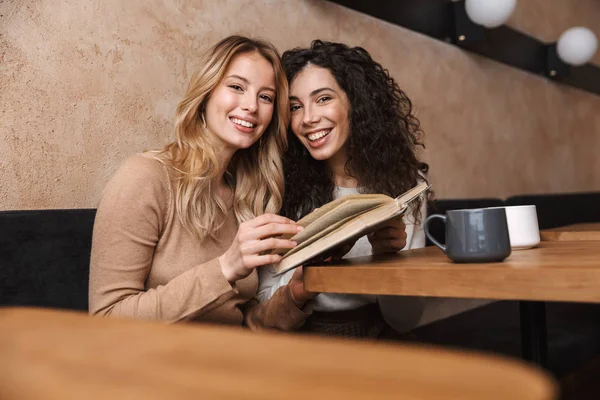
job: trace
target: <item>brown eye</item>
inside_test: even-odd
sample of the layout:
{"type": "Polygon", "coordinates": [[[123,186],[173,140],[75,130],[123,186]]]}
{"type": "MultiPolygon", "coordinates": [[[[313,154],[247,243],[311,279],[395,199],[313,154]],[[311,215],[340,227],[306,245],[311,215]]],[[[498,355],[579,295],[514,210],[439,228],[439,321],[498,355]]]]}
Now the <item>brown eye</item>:
{"type": "Polygon", "coordinates": [[[260,98],[268,102],[269,103],[273,103],[273,101],[274,101],[272,97],[268,95],[261,95],[260,98]]]}

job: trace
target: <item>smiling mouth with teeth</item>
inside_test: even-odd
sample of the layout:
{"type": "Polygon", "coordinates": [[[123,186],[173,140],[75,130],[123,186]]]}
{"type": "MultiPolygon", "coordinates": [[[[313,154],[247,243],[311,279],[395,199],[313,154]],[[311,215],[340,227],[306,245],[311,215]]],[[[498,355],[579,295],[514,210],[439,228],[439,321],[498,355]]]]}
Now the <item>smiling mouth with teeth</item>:
{"type": "Polygon", "coordinates": [[[328,130],[323,130],[307,135],[307,138],[311,141],[315,141],[322,138],[326,136],[330,133],[331,129],[326,129],[328,130]]]}
{"type": "Polygon", "coordinates": [[[254,128],[255,126],[256,125],[240,119],[234,118],[230,118],[231,121],[236,124],[245,127],[250,128],[254,128]]]}

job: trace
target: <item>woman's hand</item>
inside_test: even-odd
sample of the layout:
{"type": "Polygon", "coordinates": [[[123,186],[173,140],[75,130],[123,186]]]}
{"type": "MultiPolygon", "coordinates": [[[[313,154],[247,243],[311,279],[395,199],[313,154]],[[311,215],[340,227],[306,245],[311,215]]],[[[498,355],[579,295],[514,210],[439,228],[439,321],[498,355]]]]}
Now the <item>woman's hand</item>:
{"type": "Polygon", "coordinates": [[[353,248],[356,243],[358,239],[347,241],[335,247],[326,253],[325,261],[329,262],[330,261],[335,261],[340,260],[353,248]]]}
{"type": "Polygon", "coordinates": [[[401,216],[400,216],[387,222],[374,232],[368,235],[368,239],[372,246],[374,254],[393,252],[397,252],[403,249],[406,245],[407,234],[405,233],[406,227],[401,216]]]}
{"type": "Polygon", "coordinates": [[[263,265],[275,263],[281,261],[281,255],[275,254],[270,254],[272,249],[289,249],[295,247],[296,243],[290,240],[276,238],[276,236],[287,234],[294,235],[303,229],[293,221],[287,218],[273,214],[265,214],[240,224],[237,234],[228,250],[218,258],[223,274],[228,281],[232,283],[247,276],[256,268],[263,265]]]}
{"type": "Polygon", "coordinates": [[[298,308],[302,308],[307,301],[315,297],[317,293],[307,291],[304,286],[303,275],[303,266],[296,268],[292,277],[288,283],[292,300],[298,308]]]}

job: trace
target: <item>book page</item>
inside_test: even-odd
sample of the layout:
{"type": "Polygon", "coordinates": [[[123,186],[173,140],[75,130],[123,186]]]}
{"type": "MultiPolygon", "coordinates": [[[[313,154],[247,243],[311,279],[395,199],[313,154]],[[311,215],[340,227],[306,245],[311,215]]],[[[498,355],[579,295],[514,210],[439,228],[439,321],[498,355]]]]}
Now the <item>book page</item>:
{"type": "Polygon", "coordinates": [[[333,224],[352,216],[356,216],[383,204],[393,201],[390,197],[383,195],[358,194],[343,197],[335,200],[323,206],[308,214],[297,222],[306,229],[293,236],[287,235],[281,237],[285,239],[290,239],[300,243],[324,230],[333,224]]]}
{"type": "Polygon", "coordinates": [[[394,199],[401,205],[407,205],[414,200],[431,187],[427,182],[421,182],[416,186],[394,199]]]}
{"type": "Polygon", "coordinates": [[[283,258],[288,257],[298,251],[321,238],[345,224],[356,217],[350,216],[331,225],[314,235],[310,237],[306,238],[300,243],[299,241],[297,246],[291,249],[281,249],[282,251],[278,254],[285,254],[283,258]]]}

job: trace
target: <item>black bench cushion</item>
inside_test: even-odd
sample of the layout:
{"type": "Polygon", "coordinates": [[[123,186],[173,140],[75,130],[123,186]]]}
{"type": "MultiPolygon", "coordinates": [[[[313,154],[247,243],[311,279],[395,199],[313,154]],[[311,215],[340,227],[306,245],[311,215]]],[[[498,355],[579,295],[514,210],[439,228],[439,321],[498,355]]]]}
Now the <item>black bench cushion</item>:
{"type": "Polygon", "coordinates": [[[14,305],[64,308],[78,310],[88,310],[88,292],[89,266],[93,225],[96,209],[71,209],[65,210],[6,211],[0,212],[0,305],[14,305]]]}
{"type": "Polygon", "coordinates": [[[577,223],[596,222],[600,222],[600,192],[584,192],[580,193],[558,194],[527,195],[515,196],[511,197],[506,200],[506,205],[535,205],[538,217],[538,222],[540,229],[548,229],[577,223]]]}

